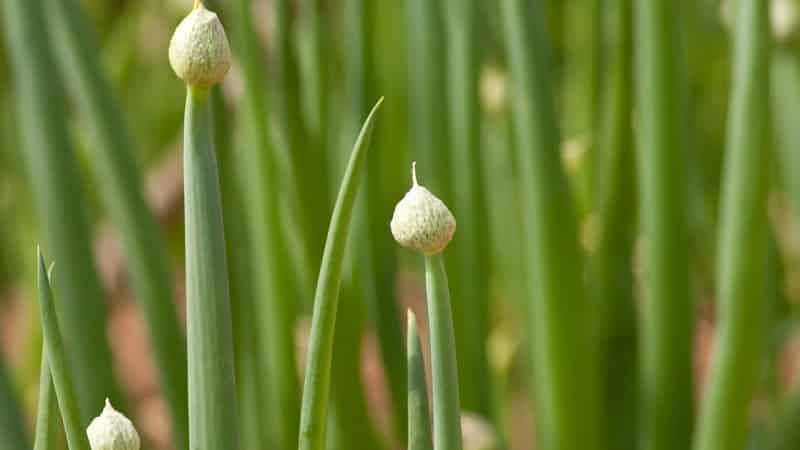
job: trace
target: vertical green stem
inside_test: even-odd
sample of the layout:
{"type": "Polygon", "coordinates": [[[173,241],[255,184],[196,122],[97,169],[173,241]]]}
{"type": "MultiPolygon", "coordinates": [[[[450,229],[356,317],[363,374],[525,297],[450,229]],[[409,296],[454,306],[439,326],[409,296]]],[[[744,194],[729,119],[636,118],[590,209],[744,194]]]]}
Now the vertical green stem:
{"type": "Polygon", "coordinates": [[[38,261],[38,295],[45,345],[45,351],[49,362],[51,374],[58,402],[61,418],[66,435],[69,450],[89,450],[88,440],[81,419],[76,398],[72,375],[68,366],[64,344],[62,339],[48,273],[43,256],[39,250],[37,255],[38,261]]]}
{"type": "Polygon", "coordinates": [[[355,145],[343,179],[332,216],[326,241],[315,297],[303,393],[299,437],[299,450],[324,450],[326,441],[325,436],[329,399],[334,336],[337,314],[339,289],[341,281],[344,256],[349,232],[349,227],[363,169],[365,165],[375,117],[382,100],[375,105],[367,118],[355,145]]]}
{"type": "Polygon", "coordinates": [[[24,423],[22,410],[15,393],[4,363],[0,358],[0,406],[0,435],[0,439],[9,446],[9,450],[24,450],[30,448],[24,431],[24,423]]]}
{"type": "Polygon", "coordinates": [[[457,364],[449,287],[442,255],[425,256],[426,279],[430,340],[433,402],[434,449],[439,450],[462,450],[462,442],[457,364]]]}
{"type": "Polygon", "coordinates": [[[34,450],[56,450],[57,426],[59,417],[58,412],[58,405],[52,379],[45,343],[42,350],[41,365],[41,371],[39,389],[38,408],[35,433],[34,450]]]}
{"type": "Polygon", "coordinates": [[[98,173],[102,194],[112,219],[118,227],[129,267],[132,284],[148,327],[150,341],[161,377],[161,388],[170,407],[174,435],[179,448],[185,447],[188,433],[188,420],[187,416],[185,342],[178,321],[170,272],[163,239],[156,223],[144,200],[140,170],[134,157],[135,147],[122,111],[103,72],[100,57],[91,26],[79,3],[74,0],[47,0],[49,24],[54,31],[53,44],[61,57],[59,61],[65,74],[68,86],[76,96],[82,111],[87,116],[95,141],[92,161],[98,173]]]}
{"type": "Polygon", "coordinates": [[[544,448],[555,450],[585,450],[601,448],[596,374],[591,350],[588,308],[582,281],[582,258],[578,247],[575,215],[566,178],[561,167],[559,153],[559,138],[548,70],[549,62],[542,1],[502,0],[501,5],[513,90],[512,106],[515,139],[519,154],[524,223],[527,229],[526,256],[528,275],[529,311],[532,317],[531,344],[534,394],[537,414],[537,433],[544,448]]]}
{"type": "Polygon", "coordinates": [[[407,340],[407,368],[408,390],[408,450],[433,450],[427,385],[422,348],[417,321],[413,311],[409,310],[408,315],[407,340]]]}
{"type": "Polygon", "coordinates": [[[489,326],[489,303],[488,280],[490,254],[486,210],[486,197],[484,189],[481,156],[481,124],[478,86],[480,69],[479,32],[479,2],[475,0],[449,0],[446,13],[448,70],[451,179],[453,183],[454,212],[459,219],[459,231],[451,248],[452,262],[451,267],[455,267],[453,290],[454,296],[459,299],[458,306],[454,305],[456,331],[459,359],[459,376],[462,407],[488,417],[491,413],[490,384],[485,381],[490,377],[486,352],[489,326]]]}
{"type": "Polygon", "coordinates": [[[44,2],[24,0],[3,0],[3,14],[14,77],[17,108],[23,147],[22,154],[29,173],[39,222],[44,236],[44,246],[60,264],[62,274],[60,288],[63,300],[58,307],[70,369],[74,374],[81,416],[84,420],[91,419],[93,411],[102,406],[105,396],[120,402],[122,398],[113,377],[110,351],[106,339],[106,309],[90,246],[91,230],[86,212],[80,177],[67,130],[68,116],[65,110],[61,80],[56,76],[54,55],[48,44],[48,29],[44,15],[44,2]]]}
{"type": "Polygon", "coordinates": [[[236,43],[240,51],[247,89],[246,110],[253,127],[253,148],[240,153],[245,182],[244,191],[248,200],[247,217],[253,248],[251,255],[257,301],[253,303],[264,327],[259,344],[262,350],[262,355],[269,368],[269,408],[271,412],[271,427],[279,449],[294,449],[297,445],[300,397],[296,371],[294,337],[296,308],[288,259],[289,252],[281,228],[279,172],[276,167],[267,111],[268,94],[264,81],[265,74],[260,59],[260,46],[250,15],[250,0],[238,0],[235,5],[237,22],[236,43]]]}
{"type": "Polygon", "coordinates": [[[634,297],[633,258],[636,229],[636,182],[632,119],[632,0],[616,0],[614,12],[616,36],[612,53],[613,59],[609,83],[608,112],[604,127],[604,139],[596,148],[601,151],[598,166],[599,244],[592,261],[598,311],[600,370],[604,427],[607,431],[608,448],[623,450],[634,450],[638,444],[637,428],[638,394],[638,334],[636,305],[634,297]]]}
{"type": "Polygon", "coordinates": [[[768,303],[764,302],[767,246],[770,232],[767,214],[767,194],[771,161],[769,107],[769,73],[770,51],[769,4],[762,0],[739,0],[736,17],[732,95],[728,122],[727,151],[724,169],[721,211],[721,230],[719,239],[717,288],[718,302],[717,338],[708,388],[703,405],[695,445],[696,450],[739,450],[746,447],[751,402],[763,365],[763,353],[766,347],[768,303]]]}
{"type": "Polygon", "coordinates": [[[645,256],[643,262],[645,269],[642,327],[642,431],[646,450],[667,450],[690,447],[693,411],[692,402],[692,359],[693,305],[689,289],[688,233],[685,207],[686,165],[686,152],[683,145],[680,110],[681,80],[679,53],[680,36],[678,23],[680,16],[675,10],[674,2],[667,0],[637,0],[635,24],[637,99],[639,140],[639,170],[642,228],[645,240],[645,256]]]}
{"type": "Polygon", "coordinates": [[[205,89],[188,87],[185,116],[184,154],[187,327],[188,365],[189,445],[192,449],[215,450],[234,450],[238,448],[238,439],[230,303],[219,181],[212,136],[213,125],[210,112],[209,91],[205,89]]]}

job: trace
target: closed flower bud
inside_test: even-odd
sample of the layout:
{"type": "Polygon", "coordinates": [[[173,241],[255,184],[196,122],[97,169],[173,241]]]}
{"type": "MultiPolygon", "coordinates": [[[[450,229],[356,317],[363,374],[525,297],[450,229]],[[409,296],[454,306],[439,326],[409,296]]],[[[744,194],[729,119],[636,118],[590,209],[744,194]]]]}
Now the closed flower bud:
{"type": "Polygon", "coordinates": [[[223,80],[231,65],[231,54],[229,44],[223,27],[217,15],[199,4],[178,26],[172,37],[169,48],[169,60],[174,71],[187,85],[201,87],[209,87],[219,83],[223,80]]]}
{"type": "Polygon", "coordinates": [[[397,242],[406,247],[419,251],[428,256],[439,254],[446,248],[453,236],[456,228],[456,222],[453,215],[444,203],[427,189],[417,184],[414,162],[412,170],[413,185],[396,207],[390,224],[392,233],[397,242]]]}
{"type": "Polygon", "coordinates": [[[100,415],[92,421],[87,429],[87,434],[90,444],[91,450],[140,450],[140,439],[138,434],[131,421],[121,413],[115,410],[107,399],[105,407],[100,415]]]}

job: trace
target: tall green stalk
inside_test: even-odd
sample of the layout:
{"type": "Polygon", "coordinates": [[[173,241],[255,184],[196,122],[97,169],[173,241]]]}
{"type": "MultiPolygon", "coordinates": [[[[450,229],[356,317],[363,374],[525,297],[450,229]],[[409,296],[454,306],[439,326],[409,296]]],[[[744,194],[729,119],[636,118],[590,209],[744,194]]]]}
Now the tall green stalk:
{"type": "Polygon", "coordinates": [[[553,104],[542,3],[519,0],[502,0],[501,5],[506,44],[514,93],[512,104],[515,143],[519,152],[524,224],[529,232],[525,244],[528,275],[529,310],[532,317],[531,344],[534,394],[537,414],[537,433],[544,448],[554,450],[587,450],[601,448],[596,379],[589,345],[588,308],[582,281],[582,258],[578,248],[576,222],[566,178],[561,167],[559,153],[559,136],[553,104]]]}
{"type": "Polygon", "coordinates": [[[299,450],[321,450],[325,448],[325,433],[329,399],[334,335],[336,324],[339,289],[341,280],[344,254],[349,232],[349,227],[363,169],[365,165],[374,122],[381,100],[375,106],[366,119],[355,145],[343,179],[331,220],[316,291],[309,344],[300,420],[299,450]]]}
{"type": "Polygon", "coordinates": [[[768,2],[760,0],[739,0],[736,15],[732,96],[728,122],[727,149],[723,178],[717,284],[718,305],[717,338],[713,358],[709,387],[703,404],[695,446],[696,450],[737,450],[745,448],[747,442],[750,406],[764,363],[763,354],[766,346],[768,307],[763,298],[766,286],[766,260],[768,239],[770,232],[767,214],[767,194],[771,164],[769,106],[770,31],[768,2]]]}
{"type": "Polygon", "coordinates": [[[296,308],[288,257],[289,252],[281,228],[281,217],[279,175],[269,127],[268,94],[264,80],[266,75],[261,60],[261,48],[251,19],[251,0],[238,0],[235,5],[237,31],[235,42],[240,50],[247,92],[245,97],[247,114],[253,130],[253,146],[239,154],[245,182],[243,186],[247,202],[248,232],[252,241],[251,262],[254,272],[255,310],[264,327],[261,331],[259,346],[269,371],[269,409],[271,414],[270,427],[279,449],[293,449],[297,447],[300,395],[296,371],[294,336],[296,308]]]}
{"type": "Polygon", "coordinates": [[[679,102],[682,90],[678,48],[680,43],[679,25],[680,14],[676,12],[674,2],[666,0],[637,0],[635,24],[637,98],[639,141],[639,170],[642,229],[645,240],[645,258],[644,300],[642,314],[642,352],[641,391],[643,408],[642,431],[646,450],[665,450],[690,447],[693,411],[692,359],[693,305],[689,290],[689,267],[687,225],[685,202],[686,171],[679,102]]]}
{"type": "Polygon", "coordinates": [[[416,318],[412,310],[408,310],[407,340],[408,405],[408,450],[433,450],[433,443],[431,429],[427,385],[422,347],[416,318]]]}
{"type": "Polygon", "coordinates": [[[442,255],[425,256],[426,278],[426,287],[430,336],[433,404],[434,449],[439,450],[462,450],[462,440],[457,366],[451,304],[447,276],[442,255]]]}
{"type": "Polygon", "coordinates": [[[479,14],[480,2],[475,0],[449,0],[446,4],[448,73],[451,178],[453,186],[454,211],[459,218],[459,231],[451,251],[451,267],[455,267],[453,293],[459,300],[454,306],[457,343],[459,357],[459,379],[462,407],[488,417],[491,413],[490,384],[485,382],[490,377],[486,350],[489,330],[489,294],[488,279],[490,255],[488,221],[486,217],[486,201],[481,152],[481,120],[479,100],[480,50],[479,14]]]}
{"type": "Polygon", "coordinates": [[[113,378],[110,352],[106,339],[106,309],[90,246],[91,232],[84,205],[84,196],[67,129],[68,118],[60,81],[53,70],[55,59],[47,40],[48,29],[44,14],[44,3],[25,0],[3,0],[3,17],[16,89],[17,109],[23,145],[22,154],[29,173],[38,217],[44,237],[44,245],[61,267],[60,290],[63,300],[58,307],[70,369],[74,373],[81,415],[84,420],[89,420],[92,412],[109,396],[119,402],[122,397],[113,378]]]}
{"type": "Polygon", "coordinates": [[[57,425],[59,421],[58,409],[58,405],[52,379],[45,343],[42,350],[38,405],[35,433],[34,450],[56,450],[57,440],[57,425]]]}
{"type": "Polygon", "coordinates": [[[632,0],[616,0],[614,6],[615,37],[608,93],[608,103],[603,140],[595,147],[600,150],[598,167],[599,245],[591,262],[598,311],[600,370],[602,395],[603,427],[607,430],[608,448],[634,450],[638,444],[637,428],[639,399],[638,394],[638,334],[636,305],[634,296],[633,257],[636,232],[636,182],[632,119],[633,86],[632,59],[632,0]]]}
{"type": "Polygon", "coordinates": [[[189,447],[208,450],[234,450],[238,448],[237,416],[228,278],[219,183],[212,134],[213,125],[210,112],[209,92],[207,88],[188,86],[187,92],[184,139],[184,173],[187,323],[188,366],[189,447]]]}
{"type": "Polygon", "coordinates": [[[4,361],[0,358],[0,406],[0,435],[0,439],[9,446],[9,450],[23,450],[29,448],[28,439],[24,432],[24,426],[23,413],[5,366],[4,361]]]}
{"type": "Polygon", "coordinates": [[[100,191],[113,221],[117,225],[129,268],[132,284],[148,327],[150,341],[161,377],[161,389],[170,407],[174,435],[178,448],[184,448],[187,442],[188,428],[186,381],[185,341],[178,321],[170,272],[163,238],[143,196],[141,172],[135,159],[135,145],[126,123],[124,115],[101,66],[100,53],[90,24],[79,3],[74,0],[47,0],[49,24],[54,31],[52,41],[60,56],[59,61],[69,88],[77,98],[81,110],[87,117],[95,141],[92,161],[99,175],[100,191]]]}
{"type": "Polygon", "coordinates": [[[38,263],[38,297],[45,344],[45,352],[49,363],[51,375],[57,398],[61,419],[66,435],[69,450],[89,450],[88,440],[82,423],[71,371],[67,360],[65,346],[61,334],[49,276],[42,253],[38,251],[37,257],[38,263]]]}

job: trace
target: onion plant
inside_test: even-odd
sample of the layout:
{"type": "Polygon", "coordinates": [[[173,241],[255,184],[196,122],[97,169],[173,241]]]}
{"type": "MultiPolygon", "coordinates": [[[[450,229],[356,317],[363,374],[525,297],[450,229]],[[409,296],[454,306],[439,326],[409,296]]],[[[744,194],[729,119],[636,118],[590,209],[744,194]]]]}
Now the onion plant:
{"type": "Polygon", "coordinates": [[[325,448],[327,418],[329,398],[334,335],[336,324],[339,289],[341,280],[345,247],[347,243],[349,227],[361,176],[364,167],[377,112],[382,102],[381,99],[374,107],[366,119],[353,149],[340,189],[331,219],[316,290],[309,343],[300,419],[299,450],[321,450],[325,448]]]}
{"type": "Polygon", "coordinates": [[[184,183],[188,368],[189,447],[211,450],[233,450],[238,448],[237,418],[229,289],[218,172],[212,134],[213,126],[209,98],[210,88],[222,81],[230,66],[230,51],[224,29],[216,15],[196,0],[193,11],[180,23],[170,43],[169,58],[174,71],[187,85],[184,133],[184,183]]]}
{"type": "Polygon", "coordinates": [[[767,2],[755,0],[739,0],[736,11],[732,95],[729,117],[720,218],[721,226],[718,250],[718,273],[717,280],[718,312],[717,341],[713,358],[709,387],[703,403],[695,445],[697,450],[733,450],[746,448],[750,404],[762,370],[768,312],[768,303],[764,301],[767,247],[770,231],[767,215],[767,191],[769,184],[771,161],[769,111],[769,11],[767,2]]]}
{"type": "Polygon", "coordinates": [[[635,73],[638,116],[640,201],[646,277],[643,281],[644,300],[641,318],[641,402],[644,406],[641,421],[645,450],[666,450],[691,446],[692,420],[692,363],[693,303],[689,291],[689,264],[685,198],[685,168],[686,154],[679,105],[681,90],[681,78],[679,58],[679,16],[674,9],[674,2],[662,0],[637,0],[635,22],[636,62],[635,73]]]}
{"type": "MultiPolygon", "coordinates": [[[[58,403],[61,421],[65,432],[69,450],[89,450],[88,439],[83,430],[76,391],[74,387],[71,369],[68,365],[66,348],[61,333],[52,290],[50,278],[43,255],[37,249],[37,275],[38,297],[45,344],[45,354],[47,358],[58,403]]],[[[47,429],[42,429],[41,433],[47,433],[47,429]]]]}
{"type": "Polygon", "coordinates": [[[601,446],[596,378],[589,375],[593,372],[593,354],[590,347],[589,307],[581,281],[582,257],[578,249],[576,221],[569,190],[559,159],[559,135],[556,123],[548,67],[548,53],[542,16],[543,2],[528,2],[520,0],[501,0],[501,7],[514,94],[511,104],[514,115],[514,136],[520,160],[523,221],[528,231],[525,242],[529,304],[533,384],[539,439],[544,448],[560,450],[594,449],[601,446]]]}
{"type": "Polygon", "coordinates": [[[408,390],[408,450],[433,450],[427,385],[422,347],[420,340],[417,321],[413,311],[408,310],[407,339],[407,368],[408,390]]]}
{"type": "Polygon", "coordinates": [[[451,303],[447,277],[442,253],[453,237],[456,227],[455,219],[445,204],[417,182],[415,162],[412,169],[412,188],[396,206],[391,223],[391,231],[398,243],[423,254],[425,258],[425,274],[431,348],[434,446],[435,450],[460,450],[462,446],[458,377],[451,303]]]}
{"type": "Polygon", "coordinates": [[[46,342],[42,349],[39,388],[39,394],[35,427],[34,450],[56,450],[57,426],[59,417],[58,406],[50,369],[50,364],[47,355],[46,342]]]}

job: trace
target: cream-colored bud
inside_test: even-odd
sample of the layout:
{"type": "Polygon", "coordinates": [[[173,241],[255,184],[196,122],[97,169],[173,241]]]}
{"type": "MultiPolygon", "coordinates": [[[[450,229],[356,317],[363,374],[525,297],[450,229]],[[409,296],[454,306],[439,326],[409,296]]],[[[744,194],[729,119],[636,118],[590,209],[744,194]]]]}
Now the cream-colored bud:
{"type": "Polygon", "coordinates": [[[412,167],[413,186],[396,206],[390,225],[392,233],[397,242],[404,246],[421,252],[426,255],[435,255],[441,253],[449,243],[453,236],[456,228],[456,222],[453,215],[444,203],[427,189],[421,186],[417,182],[414,163],[412,167]]]}
{"type": "Polygon", "coordinates": [[[177,27],[170,42],[169,51],[170,64],[178,77],[185,81],[186,85],[201,87],[209,87],[219,83],[223,80],[231,65],[231,54],[228,40],[223,27],[217,15],[199,4],[177,27]]]}
{"type": "Polygon", "coordinates": [[[138,434],[131,421],[122,414],[114,409],[107,398],[105,406],[101,414],[92,421],[87,429],[87,435],[92,450],[140,450],[140,439],[138,434]]]}

